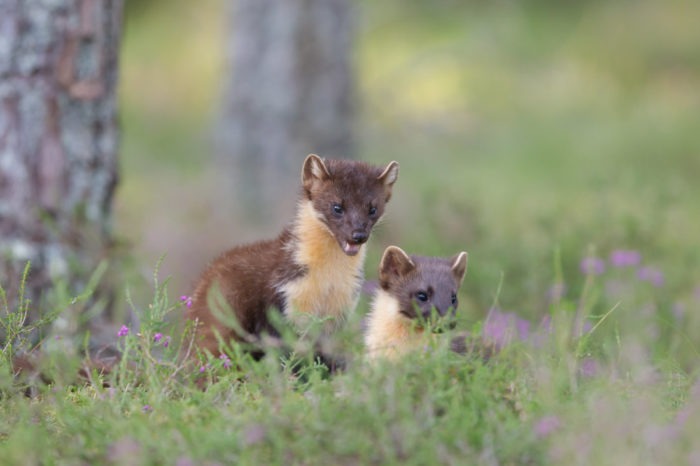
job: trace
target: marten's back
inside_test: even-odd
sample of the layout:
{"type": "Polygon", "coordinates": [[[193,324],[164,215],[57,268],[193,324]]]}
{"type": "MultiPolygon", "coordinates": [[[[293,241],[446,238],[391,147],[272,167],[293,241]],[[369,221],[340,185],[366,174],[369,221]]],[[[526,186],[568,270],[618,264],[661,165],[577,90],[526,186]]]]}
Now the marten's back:
{"type": "Polygon", "coordinates": [[[268,309],[275,308],[282,311],[284,307],[284,302],[278,290],[279,285],[303,274],[303,270],[294,264],[287,244],[294,239],[286,229],[278,238],[235,247],[224,252],[207,267],[198,281],[192,296],[192,303],[186,314],[187,318],[197,322],[196,343],[199,348],[218,354],[218,344],[217,332],[225,341],[232,338],[241,341],[247,341],[248,337],[266,332],[276,334],[275,330],[270,324],[267,315],[268,309]],[[228,320],[234,317],[244,334],[239,334],[228,320]],[[218,312],[228,316],[223,322],[217,318],[218,312]],[[217,306],[214,311],[210,306],[217,306]]]}

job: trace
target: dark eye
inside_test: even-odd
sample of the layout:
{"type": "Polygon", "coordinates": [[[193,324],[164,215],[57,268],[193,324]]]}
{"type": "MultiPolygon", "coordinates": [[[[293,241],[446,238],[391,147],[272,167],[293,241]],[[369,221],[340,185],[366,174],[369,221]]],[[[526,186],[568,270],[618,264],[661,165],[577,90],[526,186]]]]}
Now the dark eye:
{"type": "Polygon", "coordinates": [[[416,293],[416,297],[419,301],[424,302],[425,302],[428,300],[428,296],[426,292],[420,291],[416,293]]]}
{"type": "Polygon", "coordinates": [[[377,208],[373,206],[372,205],[369,209],[369,215],[372,216],[376,215],[377,212],[377,208]]]}
{"type": "Polygon", "coordinates": [[[338,204],[333,204],[332,207],[334,213],[340,215],[342,215],[344,211],[342,205],[338,204]]]}
{"type": "Polygon", "coordinates": [[[453,306],[456,306],[457,304],[457,296],[454,292],[451,297],[451,302],[453,306]]]}

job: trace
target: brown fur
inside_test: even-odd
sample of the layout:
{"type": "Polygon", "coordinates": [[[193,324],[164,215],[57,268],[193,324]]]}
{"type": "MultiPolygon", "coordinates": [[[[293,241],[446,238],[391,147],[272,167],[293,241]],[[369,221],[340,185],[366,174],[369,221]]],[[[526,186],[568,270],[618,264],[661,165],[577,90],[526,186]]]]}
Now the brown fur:
{"type": "Polygon", "coordinates": [[[218,334],[224,341],[231,340],[257,342],[263,333],[277,334],[267,316],[272,309],[278,309],[300,332],[315,318],[330,318],[329,331],[355,306],[360,289],[365,251],[363,247],[374,225],[381,217],[398,174],[398,163],[392,162],[384,169],[361,162],[344,160],[324,160],[312,154],[305,160],[302,171],[302,193],[294,222],[276,238],[230,249],[212,262],[196,284],[187,318],[197,322],[195,342],[198,347],[215,355],[219,354],[218,334]],[[238,330],[218,317],[219,312],[236,319],[238,330]],[[218,289],[226,304],[212,309],[218,289]]]}
{"type": "MultiPolygon", "coordinates": [[[[433,318],[453,317],[458,306],[457,293],[466,272],[467,262],[467,253],[463,252],[449,259],[431,257],[409,256],[397,246],[390,246],[385,251],[380,264],[379,284],[369,317],[365,340],[369,359],[375,359],[381,357],[394,358],[419,348],[427,343],[426,337],[433,338],[426,334],[423,323],[427,320],[433,318]]],[[[455,341],[454,350],[458,349],[455,341]]]]}

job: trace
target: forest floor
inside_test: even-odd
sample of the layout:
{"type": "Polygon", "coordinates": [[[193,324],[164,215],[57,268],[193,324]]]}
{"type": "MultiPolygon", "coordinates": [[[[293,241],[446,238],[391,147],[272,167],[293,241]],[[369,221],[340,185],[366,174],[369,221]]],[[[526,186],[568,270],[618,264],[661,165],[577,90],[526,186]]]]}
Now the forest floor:
{"type": "MultiPolygon", "coordinates": [[[[684,1],[654,2],[553,2],[531,1],[441,7],[434,2],[362,2],[356,58],[359,89],[358,157],[377,163],[399,160],[402,169],[384,222],[370,240],[365,275],[374,279],[381,251],[393,243],[414,254],[450,256],[463,249],[470,253],[469,269],[460,294],[459,329],[499,344],[503,350],[485,362],[478,353],[456,356],[439,343],[396,363],[369,366],[362,356],[360,321],[369,306],[365,298],[338,339],[351,362],[343,373],[331,375],[307,356],[273,353],[256,364],[231,347],[227,357],[185,371],[178,361],[184,296],[204,264],[224,247],[274,234],[292,216],[281,214],[265,226],[251,225],[237,210],[208,146],[222,63],[220,1],[192,13],[194,2],[178,2],[178,15],[155,7],[131,18],[125,35],[122,84],[123,182],[117,196],[117,233],[132,245],[131,270],[123,280],[124,311],[114,333],[126,361],[105,378],[110,384],[75,385],[71,376],[81,359],[52,352],[43,363],[56,375],[52,385],[11,378],[5,352],[0,377],[0,458],[7,464],[577,464],[614,465],[700,464],[700,381],[700,251],[698,247],[700,183],[700,54],[699,6],[684,1]],[[202,375],[216,380],[203,392],[193,382],[202,375]],[[167,252],[156,279],[153,265],[167,252]],[[173,47],[184,34],[192,39],[181,47],[173,47]],[[34,396],[23,393],[31,382],[34,396]]],[[[19,309],[0,309],[4,320],[19,309]]]]}

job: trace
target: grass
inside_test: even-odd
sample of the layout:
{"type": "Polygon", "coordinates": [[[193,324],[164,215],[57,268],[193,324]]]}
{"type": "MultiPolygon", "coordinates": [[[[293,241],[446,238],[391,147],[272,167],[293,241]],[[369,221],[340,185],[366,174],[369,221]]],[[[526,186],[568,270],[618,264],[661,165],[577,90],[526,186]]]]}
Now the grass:
{"type": "MultiPolygon", "coordinates": [[[[257,363],[233,346],[227,351],[233,366],[218,358],[199,368],[185,366],[176,355],[188,338],[179,339],[167,316],[180,314],[186,304],[169,298],[168,282],[155,284],[152,303],[134,305],[140,312],[141,329],[121,330],[117,339],[123,362],[103,378],[94,372],[95,384],[81,385],[65,375],[49,385],[9,377],[8,351],[3,352],[0,422],[0,440],[4,458],[12,464],[231,464],[556,464],[681,464],[698,453],[693,441],[700,399],[695,378],[664,350],[655,356],[649,349],[660,349],[660,341],[648,344],[643,329],[612,323],[615,319],[626,320],[618,303],[602,314],[596,314],[599,275],[588,274],[579,301],[554,300],[546,323],[523,326],[520,318],[493,309],[486,323],[470,328],[502,349],[487,362],[478,354],[457,355],[446,350],[447,339],[395,363],[369,364],[363,360],[357,317],[339,335],[352,359],[347,371],[333,376],[307,357],[272,353],[257,363]],[[201,391],[194,383],[203,375],[214,377],[207,391],[201,391]],[[35,386],[34,398],[23,395],[28,384],[35,386]]],[[[43,366],[49,370],[62,362],[61,355],[48,353],[43,366]]],[[[62,371],[78,368],[63,361],[62,371]]],[[[679,328],[670,339],[683,335],[679,328]]]]}
{"type": "MultiPolygon", "coordinates": [[[[505,349],[486,363],[474,355],[459,357],[438,346],[393,365],[370,367],[363,362],[359,322],[354,318],[338,338],[353,361],[346,372],[331,377],[307,358],[289,360],[277,353],[255,364],[231,349],[232,369],[217,359],[205,371],[218,379],[205,393],[193,386],[194,374],[182,368],[175,355],[182,342],[177,325],[183,309],[179,299],[206,261],[225,246],[274,234],[289,218],[275,219],[265,231],[239,217],[209,156],[207,128],[214,115],[222,59],[220,2],[208,2],[194,13],[185,1],[172,11],[154,6],[127,23],[123,58],[122,101],[124,119],[123,182],[117,197],[117,232],[133,245],[137,272],[124,285],[141,326],[116,339],[129,360],[108,376],[112,388],[76,385],[69,375],[49,386],[36,383],[34,399],[22,396],[27,381],[10,378],[6,347],[0,372],[0,453],[10,464],[339,464],[695,464],[700,457],[695,435],[700,427],[700,391],[697,380],[700,333],[700,258],[697,172],[700,168],[698,30],[690,23],[700,12],[691,2],[578,2],[574,5],[531,0],[482,4],[451,2],[361,2],[356,59],[362,110],[358,127],[359,157],[380,163],[398,159],[402,170],[385,221],[371,239],[365,273],[374,278],[381,251],[393,243],[410,252],[448,256],[465,249],[470,253],[469,269],[460,296],[460,328],[495,339],[505,349]],[[611,255],[620,250],[638,251],[641,257],[634,265],[614,266],[611,255]],[[585,258],[600,258],[605,270],[585,274],[580,267],[585,258]],[[165,284],[153,278],[151,264],[166,251],[159,275],[172,277],[165,284]],[[184,47],[172,47],[173,31],[193,39],[184,47]]],[[[49,354],[46,366],[77,368],[79,360],[49,354]]],[[[21,309],[3,309],[2,319],[20,322],[21,309]]],[[[368,310],[364,299],[358,309],[358,318],[368,310]]],[[[54,299],[70,301],[63,290],[54,299]]]]}

